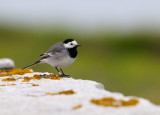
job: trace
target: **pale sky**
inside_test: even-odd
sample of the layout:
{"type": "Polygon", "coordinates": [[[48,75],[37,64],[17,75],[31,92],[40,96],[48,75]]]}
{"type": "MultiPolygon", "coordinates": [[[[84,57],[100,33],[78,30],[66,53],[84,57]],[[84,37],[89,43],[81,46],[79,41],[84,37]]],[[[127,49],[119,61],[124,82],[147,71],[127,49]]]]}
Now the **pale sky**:
{"type": "Polygon", "coordinates": [[[109,26],[117,26],[132,27],[143,24],[145,25],[146,24],[160,27],[160,0],[0,0],[0,21],[14,23],[21,23],[29,25],[50,25],[60,23],[67,26],[72,26],[86,28],[106,27],[109,26]]]}

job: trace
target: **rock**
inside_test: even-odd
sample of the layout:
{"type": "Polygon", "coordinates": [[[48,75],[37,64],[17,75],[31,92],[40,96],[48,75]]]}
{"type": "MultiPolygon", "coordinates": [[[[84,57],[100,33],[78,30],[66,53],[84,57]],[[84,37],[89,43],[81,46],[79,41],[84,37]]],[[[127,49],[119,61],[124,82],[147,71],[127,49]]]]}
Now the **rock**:
{"type": "Polygon", "coordinates": [[[50,73],[33,72],[33,71],[29,69],[24,71],[19,69],[7,71],[0,71],[0,80],[1,78],[0,85],[0,115],[160,115],[160,106],[155,105],[148,100],[142,98],[131,96],[125,96],[120,93],[111,92],[104,89],[103,85],[94,81],[69,78],[58,77],[50,73]],[[12,76],[8,75],[12,74],[12,76]]]}
{"type": "Polygon", "coordinates": [[[0,69],[11,69],[15,67],[14,61],[8,58],[1,58],[0,61],[0,69]]]}

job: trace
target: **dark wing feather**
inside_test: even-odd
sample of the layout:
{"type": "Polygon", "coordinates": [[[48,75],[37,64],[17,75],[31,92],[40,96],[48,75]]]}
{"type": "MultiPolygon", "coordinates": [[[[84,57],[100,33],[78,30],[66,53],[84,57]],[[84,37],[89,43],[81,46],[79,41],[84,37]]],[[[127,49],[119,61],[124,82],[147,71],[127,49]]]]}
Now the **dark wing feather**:
{"type": "Polygon", "coordinates": [[[40,57],[44,58],[43,59],[51,56],[52,55],[59,53],[60,53],[65,49],[63,44],[64,43],[60,42],[58,43],[57,43],[50,48],[46,53],[40,55],[40,57]]]}
{"type": "Polygon", "coordinates": [[[40,57],[45,58],[50,57],[52,55],[48,52],[45,53],[40,55],[40,57]]]}

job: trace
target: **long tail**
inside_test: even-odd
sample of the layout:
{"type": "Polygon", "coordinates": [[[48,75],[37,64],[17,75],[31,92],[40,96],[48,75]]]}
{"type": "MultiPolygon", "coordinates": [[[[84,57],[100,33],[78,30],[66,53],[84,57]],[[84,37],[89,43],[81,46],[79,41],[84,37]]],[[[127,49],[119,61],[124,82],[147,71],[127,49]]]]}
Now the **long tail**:
{"type": "Polygon", "coordinates": [[[36,62],[27,66],[22,69],[23,70],[29,68],[34,65],[38,64],[42,62],[41,60],[40,60],[36,62]]]}

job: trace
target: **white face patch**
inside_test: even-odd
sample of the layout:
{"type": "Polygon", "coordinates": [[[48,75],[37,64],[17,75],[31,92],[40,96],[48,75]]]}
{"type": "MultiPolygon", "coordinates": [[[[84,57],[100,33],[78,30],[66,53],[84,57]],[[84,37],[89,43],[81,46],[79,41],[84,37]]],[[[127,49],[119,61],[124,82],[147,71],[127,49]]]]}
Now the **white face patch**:
{"type": "Polygon", "coordinates": [[[69,42],[66,44],[64,44],[65,48],[73,48],[79,44],[75,41],[71,41],[73,42],[69,42]]]}

